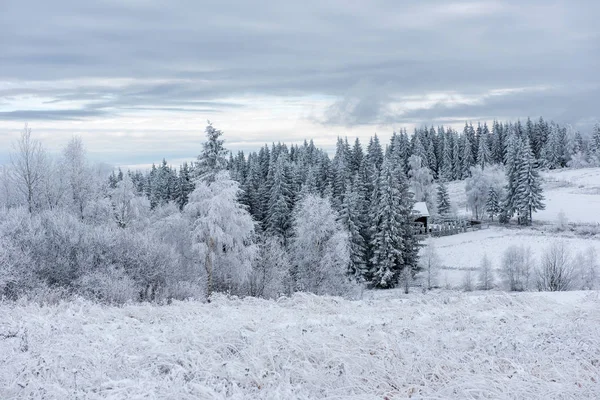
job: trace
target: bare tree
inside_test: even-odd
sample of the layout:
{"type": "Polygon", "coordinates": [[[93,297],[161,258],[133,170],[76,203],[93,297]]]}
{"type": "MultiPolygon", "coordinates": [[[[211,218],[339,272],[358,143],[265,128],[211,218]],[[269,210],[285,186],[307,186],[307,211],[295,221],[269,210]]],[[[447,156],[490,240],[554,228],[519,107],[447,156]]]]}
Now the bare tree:
{"type": "Polygon", "coordinates": [[[493,288],[494,284],[494,275],[491,263],[486,253],[482,260],[479,271],[479,288],[482,290],[489,290],[493,288]]]}
{"type": "Polygon", "coordinates": [[[469,292],[473,290],[473,270],[472,268],[468,268],[465,272],[463,278],[463,290],[469,292]]]}
{"type": "Polygon", "coordinates": [[[86,152],[82,141],[80,137],[73,137],[69,142],[63,151],[63,157],[64,171],[68,184],[70,202],[75,212],[80,219],[83,219],[85,207],[92,198],[91,172],[86,160],[86,152]]]}
{"type": "Polygon", "coordinates": [[[45,159],[45,153],[40,142],[31,137],[31,129],[26,124],[17,143],[15,144],[13,153],[11,154],[12,176],[15,186],[20,193],[24,196],[29,213],[32,213],[36,205],[44,175],[45,159]]]}
{"type": "Polygon", "coordinates": [[[423,277],[424,282],[428,290],[437,285],[437,277],[440,265],[440,260],[434,244],[430,239],[427,244],[424,248],[423,253],[419,261],[424,274],[423,277]]]}
{"type": "Polygon", "coordinates": [[[564,242],[560,241],[552,244],[543,255],[538,273],[538,289],[544,291],[565,291],[571,289],[575,276],[574,264],[571,259],[567,246],[564,242]]]}
{"type": "Polygon", "coordinates": [[[579,254],[578,259],[575,263],[579,268],[578,272],[580,285],[580,289],[585,290],[595,290],[599,288],[600,281],[599,280],[599,268],[597,256],[595,248],[590,246],[584,254],[579,254]]]}
{"type": "Polygon", "coordinates": [[[503,256],[501,273],[507,290],[512,291],[524,291],[530,288],[531,265],[533,264],[531,255],[531,251],[529,247],[517,246],[512,245],[506,249],[503,256]]]}

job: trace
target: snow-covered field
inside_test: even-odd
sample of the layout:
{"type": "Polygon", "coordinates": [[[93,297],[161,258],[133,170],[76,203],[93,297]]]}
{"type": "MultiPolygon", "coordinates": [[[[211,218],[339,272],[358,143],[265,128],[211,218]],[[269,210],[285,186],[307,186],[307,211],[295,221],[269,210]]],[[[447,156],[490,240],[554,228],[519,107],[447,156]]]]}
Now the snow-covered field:
{"type": "MultiPolygon", "coordinates": [[[[148,398],[183,399],[515,399],[600,399],[600,298],[597,292],[494,294],[464,294],[457,292],[433,292],[428,294],[412,294],[406,298],[355,301],[300,295],[276,301],[218,298],[210,304],[194,302],[176,302],[169,306],[133,305],[117,308],[76,301],[52,306],[0,304],[0,399],[135,399],[148,398]]],[[[399,298],[398,291],[385,292],[399,298]]]]}
{"type": "Polygon", "coordinates": [[[538,262],[544,251],[555,241],[563,241],[568,247],[570,254],[574,257],[579,253],[584,253],[590,248],[595,248],[596,254],[600,254],[600,235],[590,236],[580,236],[572,234],[553,232],[549,230],[508,228],[495,226],[489,228],[445,237],[429,239],[435,246],[441,260],[441,267],[443,268],[438,277],[438,284],[442,286],[449,285],[453,287],[461,285],[464,274],[464,269],[473,268],[479,268],[484,255],[487,255],[494,269],[499,269],[504,251],[512,245],[530,247],[534,263],[538,262]]]}
{"type": "MultiPolygon", "coordinates": [[[[543,186],[546,208],[534,214],[534,220],[552,223],[557,221],[559,213],[563,211],[571,223],[587,223],[600,224],[600,168],[571,169],[548,171],[541,174],[545,181],[543,186]]],[[[459,213],[465,214],[466,197],[464,191],[465,181],[456,181],[449,184],[449,192],[451,200],[456,206],[459,213]]]]}

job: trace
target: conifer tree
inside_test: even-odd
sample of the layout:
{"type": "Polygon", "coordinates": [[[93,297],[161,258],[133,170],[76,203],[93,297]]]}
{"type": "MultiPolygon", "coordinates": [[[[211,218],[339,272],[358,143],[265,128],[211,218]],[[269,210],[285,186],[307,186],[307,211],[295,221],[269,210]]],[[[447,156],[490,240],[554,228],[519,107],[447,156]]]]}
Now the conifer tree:
{"type": "Polygon", "coordinates": [[[395,169],[387,159],[383,165],[377,188],[377,203],[372,216],[372,235],[371,239],[372,251],[371,265],[369,276],[371,283],[376,287],[384,288],[396,286],[400,275],[403,271],[413,276],[418,269],[418,241],[414,231],[413,211],[414,201],[408,187],[408,182],[403,172],[395,169]]]}
{"type": "Polygon", "coordinates": [[[470,141],[470,135],[466,135],[463,137],[464,143],[462,162],[462,170],[461,175],[463,179],[470,176],[470,169],[474,164],[474,159],[472,151],[472,144],[470,141]]]}
{"type": "Polygon", "coordinates": [[[594,127],[592,138],[591,148],[591,152],[597,157],[598,157],[600,161],[600,123],[596,123],[594,127]]]}
{"type": "Polygon", "coordinates": [[[507,184],[505,197],[502,202],[501,207],[502,208],[501,217],[502,222],[507,222],[514,214],[517,210],[517,201],[518,197],[517,193],[519,180],[519,175],[521,155],[521,142],[513,133],[508,139],[505,159],[507,184]]]}
{"type": "Polygon", "coordinates": [[[490,151],[488,147],[488,139],[486,135],[485,130],[481,129],[481,135],[479,138],[479,144],[477,156],[477,162],[479,166],[483,169],[490,163],[490,151]]]}
{"type": "Polygon", "coordinates": [[[212,181],[216,173],[226,168],[227,164],[227,160],[226,157],[228,153],[223,145],[225,140],[221,139],[222,131],[215,129],[209,121],[205,131],[207,141],[203,143],[203,151],[198,157],[195,176],[203,180],[212,181]]]}
{"type": "Polygon", "coordinates": [[[185,161],[181,167],[180,166],[179,172],[177,189],[175,197],[175,201],[178,205],[181,211],[188,202],[189,195],[194,189],[193,183],[191,179],[189,166],[185,161]]]}
{"type": "Polygon", "coordinates": [[[499,194],[495,188],[491,186],[488,193],[488,197],[485,206],[487,215],[491,218],[492,222],[495,216],[500,214],[501,210],[499,194]]]}
{"type": "Polygon", "coordinates": [[[444,180],[440,180],[437,190],[437,210],[439,215],[443,216],[449,214],[451,210],[450,198],[449,197],[448,188],[444,180]]]}
{"type": "Polygon", "coordinates": [[[287,155],[284,153],[278,157],[273,170],[272,183],[269,190],[267,207],[266,212],[266,227],[265,231],[270,235],[279,239],[285,245],[290,233],[291,223],[291,214],[292,210],[290,184],[287,161],[287,155]]]}
{"type": "Polygon", "coordinates": [[[361,186],[359,177],[357,173],[354,178],[352,183],[349,182],[346,186],[346,190],[341,207],[339,219],[343,226],[345,226],[349,234],[350,248],[350,257],[349,274],[357,279],[361,280],[366,271],[365,252],[365,241],[363,234],[365,226],[364,209],[364,192],[361,186]]]}
{"type": "Polygon", "coordinates": [[[453,159],[453,179],[459,180],[463,178],[463,168],[461,148],[460,138],[455,133],[453,136],[453,149],[452,153],[453,159]]]}
{"type": "Polygon", "coordinates": [[[522,218],[522,222],[526,224],[530,224],[532,220],[532,215],[534,211],[542,210],[546,207],[543,202],[544,198],[541,185],[541,179],[537,170],[534,156],[529,143],[525,142],[521,153],[521,157],[518,174],[518,185],[516,191],[517,198],[516,205],[522,218]]]}

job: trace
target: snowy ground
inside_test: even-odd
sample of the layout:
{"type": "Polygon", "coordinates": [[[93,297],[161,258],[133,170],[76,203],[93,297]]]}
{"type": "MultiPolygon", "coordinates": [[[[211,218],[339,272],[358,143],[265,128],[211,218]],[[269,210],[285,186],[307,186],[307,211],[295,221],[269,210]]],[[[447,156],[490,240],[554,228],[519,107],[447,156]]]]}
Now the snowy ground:
{"type": "MultiPolygon", "coordinates": [[[[496,294],[463,294],[456,292],[435,292],[426,295],[414,294],[407,298],[355,301],[300,295],[278,301],[217,299],[213,303],[177,302],[169,306],[134,305],[117,308],[76,301],[55,306],[17,305],[0,305],[0,397],[5,400],[30,398],[63,399],[136,399],[147,398],[194,399],[402,399],[600,399],[600,296],[595,292],[496,294]]],[[[397,290],[387,295],[401,296],[397,290]]]]}
{"type": "MultiPolygon", "coordinates": [[[[575,223],[587,223],[600,224],[600,168],[573,169],[568,169],[543,172],[542,175],[545,181],[543,186],[546,199],[546,209],[534,214],[534,220],[553,223],[557,221],[559,212],[563,211],[567,216],[569,221],[575,223]]],[[[456,205],[458,213],[465,214],[466,197],[464,191],[465,181],[457,181],[449,184],[449,192],[452,203],[456,205]]]]}
{"type": "Polygon", "coordinates": [[[600,254],[600,235],[590,236],[582,236],[569,233],[554,233],[549,230],[533,229],[506,228],[501,226],[491,226],[490,228],[456,235],[430,239],[435,246],[440,257],[443,270],[439,273],[438,285],[455,287],[461,285],[465,269],[472,268],[479,268],[482,258],[487,255],[494,269],[498,269],[504,252],[508,247],[513,245],[530,247],[534,263],[538,263],[542,254],[554,241],[564,241],[573,257],[578,253],[584,252],[591,247],[596,248],[596,254],[600,254]]]}

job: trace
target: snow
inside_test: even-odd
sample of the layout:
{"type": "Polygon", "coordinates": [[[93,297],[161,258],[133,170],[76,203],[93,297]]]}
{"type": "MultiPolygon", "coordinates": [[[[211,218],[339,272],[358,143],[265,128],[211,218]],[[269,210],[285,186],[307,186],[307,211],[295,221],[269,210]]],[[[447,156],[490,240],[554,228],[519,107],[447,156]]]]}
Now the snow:
{"type": "MultiPolygon", "coordinates": [[[[583,223],[600,224],[600,168],[587,168],[583,169],[566,169],[546,171],[541,174],[545,181],[543,185],[546,209],[534,213],[533,220],[549,223],[553,223],[557,221],[560,211],[564,212],[569,222],[576,223],[583,223]]],[[[448,184],[449,192],[452,205],[456,207],[460,214],[467,214],[466,208],[465,181],[455,181],[448,184]]]]}
{"type": "Polygon", "coordinates": [[[446,283],[453,287],[460,285],[466,268],[479,268],[482,258],[486,253],[492,264],[492,269],[499,269],[504,251],[512,245],[530,247],[535,263],[539,262],[542,252],[555,241],[564,241],[569,249],[572,256],[585,251],[591,247],[596,249],[597,254],[600,254],[600,236],[584,236],[568,235],[549,231],[529,229],[525,228],[517,229],[498,226],[490,226],[489,228],[443,237],[429,239],[435,246],[441,260],[443,269],[440,274],[438,284],[446,287],[446,283]]]}
{"type": "Polygon", "coordinates": [[[413,207],[414,211],[422,216],[426,216],[427,217],[430,215],[427,207],[426,202],[416,202],[413,207]]]}
{"type": "Polygon", "coordinates": [[[50,306],[0,304],[0,339],[0,399],[38,398],[121,399],[127,398],[216,399],[386,399],[414,398],[429,399],[596,399],[600,397],[600,298],[598,292],[495,294],[466,294],[445,291],[403,296],[397,291],[378,291],[388,298],[353,301],[302,294],[274,301],[217,297],[212,303],[176,302],[168,306],[144,304],[110,307],[77,300],[50,306]]]}

